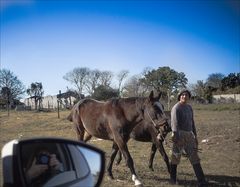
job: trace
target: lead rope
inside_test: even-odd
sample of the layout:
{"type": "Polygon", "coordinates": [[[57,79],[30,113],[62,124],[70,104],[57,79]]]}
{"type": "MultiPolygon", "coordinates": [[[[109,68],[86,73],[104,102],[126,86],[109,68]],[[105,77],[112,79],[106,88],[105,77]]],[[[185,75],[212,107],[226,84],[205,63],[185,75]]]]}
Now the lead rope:
{"type": "Polygon", "coordinates": [[[149,110],[146,110],[148,115],[150,119],[157,131],[159,131],[158,136],[157,134],[157,138],[163,141],[164,142],[166,142],[164,136],[163,138],[163,133],[160,127],[159,129],[158,129],[156,124],[151,117],[148,111],[149,110]]]}

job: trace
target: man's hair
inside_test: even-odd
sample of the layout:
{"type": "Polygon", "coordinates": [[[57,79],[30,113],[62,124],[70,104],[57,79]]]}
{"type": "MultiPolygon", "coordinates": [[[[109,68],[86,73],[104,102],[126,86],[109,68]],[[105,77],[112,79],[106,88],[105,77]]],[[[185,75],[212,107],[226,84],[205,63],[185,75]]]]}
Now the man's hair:
{"type": "Polygon", "coordinates": [[[179,91],[181,92],[178,93],[178,98],[177,96],[178,101],[180,101],[180,97],[183,93],[187,92],[185,93],[188,93],[190,99],[191,97],[191,92],[190,91],[186,89],[183,89],[179,91]]]}

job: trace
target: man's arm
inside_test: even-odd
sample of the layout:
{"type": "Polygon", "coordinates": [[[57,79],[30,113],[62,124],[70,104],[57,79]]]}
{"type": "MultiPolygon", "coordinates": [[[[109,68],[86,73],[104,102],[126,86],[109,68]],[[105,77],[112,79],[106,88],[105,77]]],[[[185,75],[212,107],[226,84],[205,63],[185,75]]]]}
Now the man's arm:
{"type": "Polygon", "coordinates": [[[179,140],[179,136],[178,123],[177,114],[176,105],[172,108],[171,113],[171,127],[173,135],[172,134],[172,139],[175,143],[176,142],[179,140]]]}
{"type": "Polygon", "coordinates": [[[192,129],[195,136],[197,138],[196,126],[195,125],[194,116],[192,107],[191,106],[192,114],[192,129]]]}

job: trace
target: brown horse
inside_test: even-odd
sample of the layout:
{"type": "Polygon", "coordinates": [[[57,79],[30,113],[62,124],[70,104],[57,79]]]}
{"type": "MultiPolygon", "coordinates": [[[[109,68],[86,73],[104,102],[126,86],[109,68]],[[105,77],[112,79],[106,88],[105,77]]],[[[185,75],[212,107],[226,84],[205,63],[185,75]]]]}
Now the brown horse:
{"type": "MultiPolygon", "coordinates": [[[[152,144],[149,162],[148,166],[153,172],[153,160],[157,149],[158,149],[166,164],[169,173],[170,173],[170,169],[169,160],[164,148],[163,143],[164,142],[167,135],[171,130],[170,121],[171,116],[170,115],[170,111],[165,111],[165,113],[169,121],[168,123],[158,124],[154,127],[150,124],[149,124],[144,121],[135,126],[130,135],[130,139],[131,138],[137,141],[146,142],[152,142],[152,144]]],[[[121,162],[122,158],[121,154],[119,151],[116,163],[117,165],[121,162]]]]}
{"type": "Polygon", "coordinates": [[[126,163],[130,170],[132,175],[132,179],[135,183],[136,186],[142,185],[138,179],[135,170],[133,160],[128,150],[127,143],[130,137],[131,132],[135,126],[144,120],[146,123],[154,125],[155,124],[167,122],[167,119],[163,110],[162,106],[159,101],[161,94],[154,98],[153,90],[148,97],[139,97],[129,98],[111,99],[106,102],[102,102],[91,99],[84,99],[79,101],[73,108],[68,118],[71,121],[75,124],[76,129],[79,140],[87,141],[93,136],[103,139],[109,140],[113,141],[112,152],[110,157],[110,161],[107,167],[107,170],[109,177],[113,178],[112,172],[112,168],[113,162],[119,149],[123,155],[125,159],[126,163]]]}

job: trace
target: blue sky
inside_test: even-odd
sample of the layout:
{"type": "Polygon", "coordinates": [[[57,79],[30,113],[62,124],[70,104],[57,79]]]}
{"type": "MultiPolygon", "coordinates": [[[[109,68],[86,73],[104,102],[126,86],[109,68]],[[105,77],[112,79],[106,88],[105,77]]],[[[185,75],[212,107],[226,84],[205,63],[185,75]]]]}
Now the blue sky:
{"type": "Polygon", "coordinates": [[[116,74],[122,70],[129,70],[130,75],[140,74],[144,68],[149,67],[155,68],[167,66],[179,72],[184,72],[190,83],[194,83],[198,80],[206,80],[209,74],[216,73],[221,73],[227,76],[229,73],[240,72],[240,0],[208,0],[200,1],[194,0],[146,1],[142,0],[104,1],[83,1],[77,0],[63,1],[31,0],[27,1],[7,0],[1,0],[1,18],[0,37],[1,67],[11,70],[23,83],[27,87],[33,82],[42,82],[45,95],[56,95],[59,90],[66,91],[66,87],[72,88],[71,84],[63,79],[64,75],[76,67],[87,67],[91,69],[108,70],[116,74]]]}

